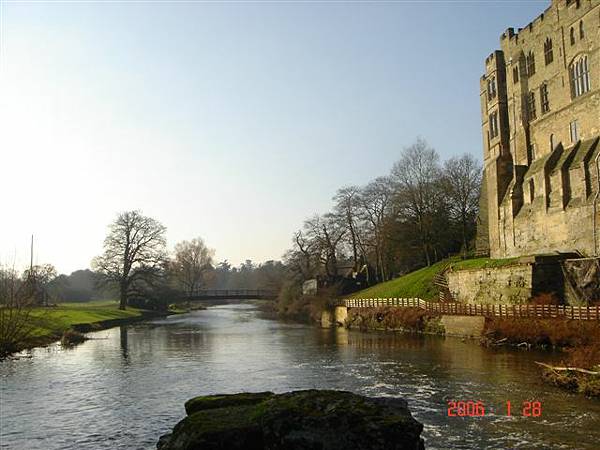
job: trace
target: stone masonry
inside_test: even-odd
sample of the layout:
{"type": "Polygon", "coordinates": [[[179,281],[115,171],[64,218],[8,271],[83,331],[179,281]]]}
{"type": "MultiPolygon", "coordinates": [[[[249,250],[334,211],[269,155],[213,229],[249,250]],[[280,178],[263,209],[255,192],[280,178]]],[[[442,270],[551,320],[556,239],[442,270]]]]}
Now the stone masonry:
{"type": "Polygon", "coordinates": [[[482,239],[477,244],[489,246],[490,256],[498,258],[554,252],[577,252],[585,256],[598,256],[600,248],[600,0],[552,0],[551,5],[538,17],[524,28],[516,30],[510,28],[501,35],[501,50],[496,50],[485,60],[485,73],[480,82],[480,91],[484,148],[484,201],[487,207],[487,220],[479,220],[479,233],[487,230],[488,240],[482,239]]]}

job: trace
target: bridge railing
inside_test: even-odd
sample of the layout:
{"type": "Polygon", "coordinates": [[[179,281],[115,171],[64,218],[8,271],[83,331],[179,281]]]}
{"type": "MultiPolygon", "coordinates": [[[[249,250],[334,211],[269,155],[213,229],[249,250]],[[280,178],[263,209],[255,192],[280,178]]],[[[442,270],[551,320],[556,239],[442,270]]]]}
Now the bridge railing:
{"type": "Polygon", "coordinates": [[[395,307],[409,307],[418,308],[437,313],[448,315],[466,315],[496,317],[531,318],[565,318],[579,320],[600,320],[600,306],[577,306],[555,305],[510,305],[488,304],[470,304],[451,302],[428,302],[418,298],[371,298],[369,299],[345,299],[335,302],[335,304],[352,308],[395,307]]]}
{"type": "Polygon", "coordinates": [[[274,291],[261,289],[227,289],[223,290],[215,289],[204,289],[200,290],[196,290],[191,293],[190,297],[211,297],[216,298],[239,297],[274,297],[278,294],[274,291]]]}

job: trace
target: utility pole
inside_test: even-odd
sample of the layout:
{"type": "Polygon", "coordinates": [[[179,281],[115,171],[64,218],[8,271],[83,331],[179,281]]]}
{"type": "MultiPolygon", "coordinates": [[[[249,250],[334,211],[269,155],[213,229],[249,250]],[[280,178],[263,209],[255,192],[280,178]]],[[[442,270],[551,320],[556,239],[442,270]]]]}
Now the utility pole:
{"type": "Polygon", "coordinates": [[[31,277],[33,266],[33,253],[34,237],[32,233],[31,238],[30,257],[30,275],[31,277]]]}

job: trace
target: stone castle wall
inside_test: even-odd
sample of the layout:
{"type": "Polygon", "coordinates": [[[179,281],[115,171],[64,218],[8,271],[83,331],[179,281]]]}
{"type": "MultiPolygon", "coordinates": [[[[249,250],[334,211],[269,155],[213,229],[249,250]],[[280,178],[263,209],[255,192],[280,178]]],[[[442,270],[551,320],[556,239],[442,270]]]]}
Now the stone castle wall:
{"type": "Polygon", "coordinates": [[[560,298],[573,305],[579,304],[577,298],[565,296],[565,281],[562,268],[563,263],[559,257],[523,257],[513,264],[499,267],[455,270],[451,270],[446,273],[449,289],[454,301],[471,304],[500,304],[511,305],[526,304],[530,302],[531,298],[543,293],[554,293],[560,298]]]}
{"type": "Polygon", "coordinates": [[[600,190],[597,164],[600,151],[600,0],[553,0],[550,7],[532,22],[518,31],[510,28],[501,36],[501,49],[494,52],[485,60],[485,74],[481,79],[480,89],[484,151],[485,190],[487,206],[490,256],[498,258],[556,251],[569,252],[576,251],[588,256],[597,255],[600,249],[600,202],[597,197],[600,190]],[[586,60],[586,92],[578,93],[575,88],[574,67],[586,60]]]}

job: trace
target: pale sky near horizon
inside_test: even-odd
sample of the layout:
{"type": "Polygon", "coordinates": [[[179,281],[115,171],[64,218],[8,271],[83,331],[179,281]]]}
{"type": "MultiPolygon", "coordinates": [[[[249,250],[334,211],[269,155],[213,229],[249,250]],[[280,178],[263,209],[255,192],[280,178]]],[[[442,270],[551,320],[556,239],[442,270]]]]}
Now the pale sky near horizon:
{"type": "Polygon", "coordinates": [[[170,249],[180,240],[201,236],[216,252],[217,260],[261,262],[281,258],[305,217],[327,211],[337,188],[352,184],[360,185],[388,172],[402,149],[421,135],[445,158],[468,151],[481,159],[479,84],[485,57],[499,46],[499,36],[507,27],[524,27],[548,6],[550,1],[430,1],[359,3],[305,2],[0,2],[0,185],[3,198],[0,225],[0,262],[22,268],[28,262],[30,234],[36,235],[36,263],[53,263],[61,274],[88,267],[93,256],[100,254],[108,223],[122,210],[139,209],[165,224],[170,249]]]}

